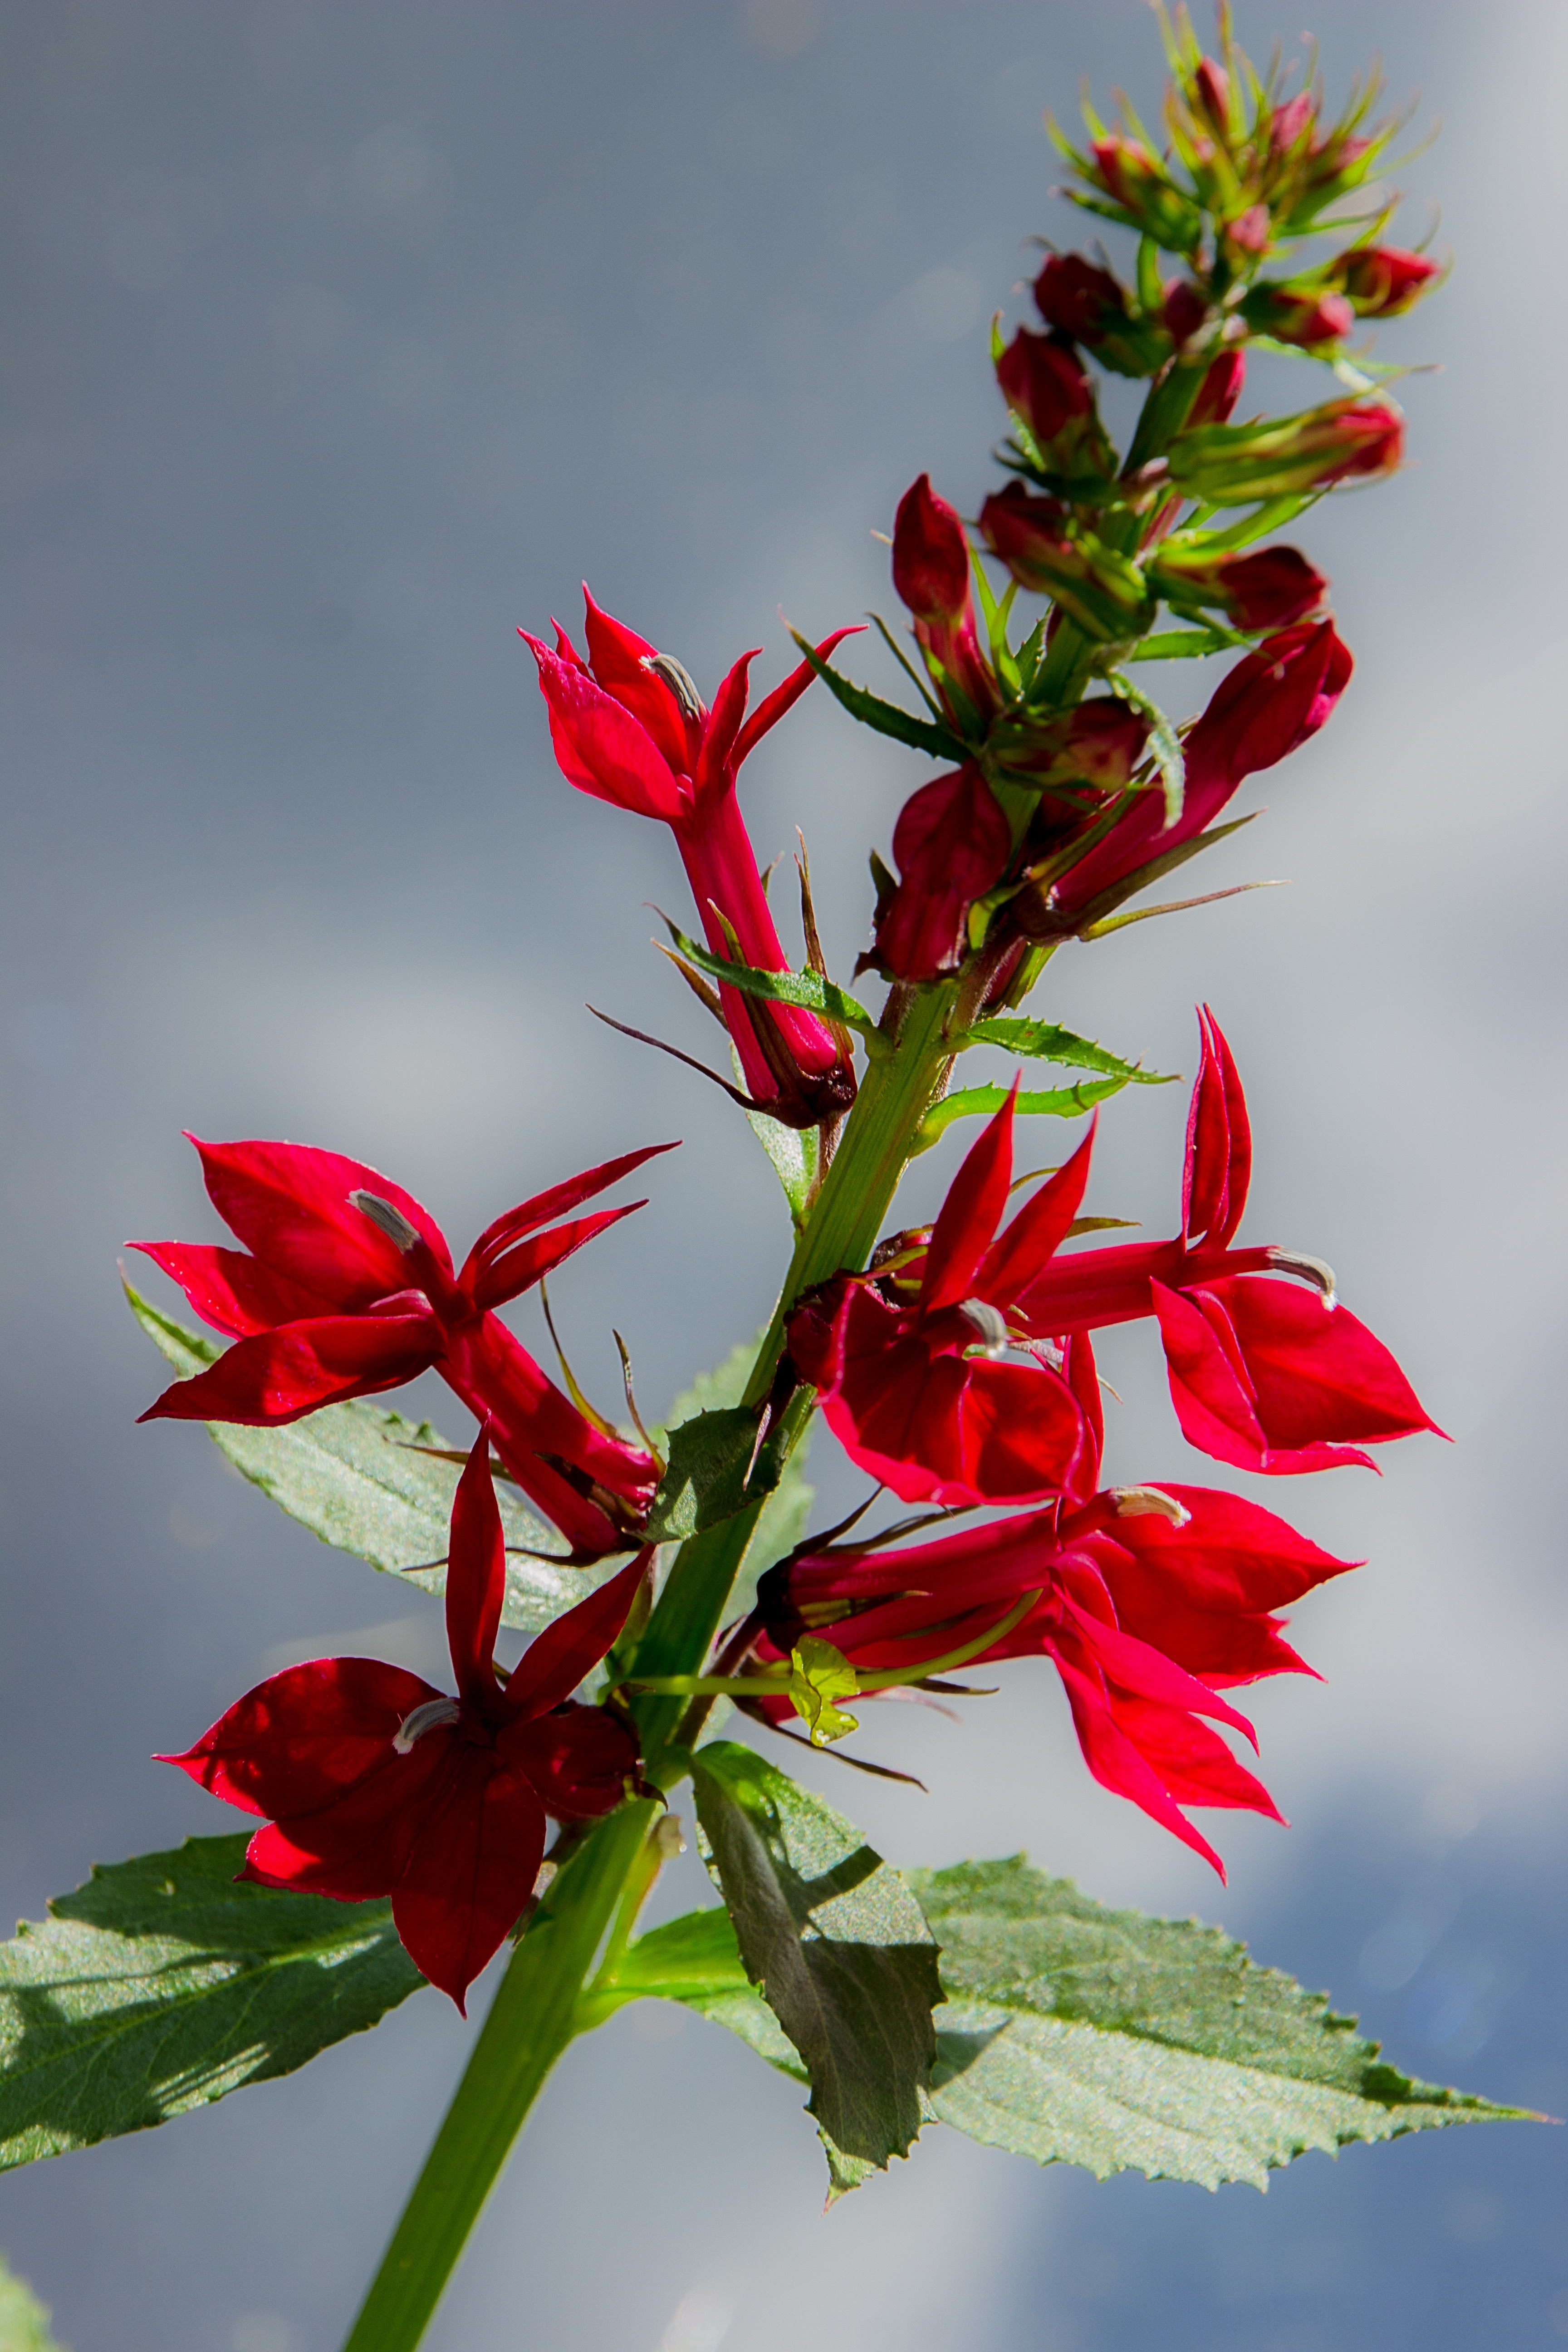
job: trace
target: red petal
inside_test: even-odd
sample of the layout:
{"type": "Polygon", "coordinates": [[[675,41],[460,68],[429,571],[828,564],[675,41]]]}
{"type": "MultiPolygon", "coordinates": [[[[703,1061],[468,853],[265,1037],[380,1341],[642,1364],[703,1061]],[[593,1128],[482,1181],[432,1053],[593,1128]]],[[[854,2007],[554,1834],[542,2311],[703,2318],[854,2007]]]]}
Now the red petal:
{"type": "Polygon", "coordinates": [[[658,656],[658,648],[599,608],[584,583],[585,630],[593,672],[599,685],[644,727],[676,775],[690,774],[701,723],[688,720],[669,684],[647,664],[658,656]]]}
{"type": "Polygon", "coordinates": [[[258,1831],[250,1841],[243,1878],[357,1901],[387,1895],[395,1888],[425,1811],[447,1773],[456,1749],[448,1733],[437,1731],[420,1739],[408,1757],[393,1759],[399,1769],[375,1773],[331,1804],[308,1815],[285,1819],[258,1831]]]}
{"type": "Polygon", "coordinates": [[[1078,1330],[1068,1337],[1066,1348],[1065,1377],[1082,1413],[1085,1435],[1082,1456],[1067,1492],[1067,1500],[1075,1503],[1086,1502],[1098,1488],[1104,1444],[1103,1402],[1089,1332],[1078,1330]]]}
{"type": "Polygon", "coordinates": [[[930,979],[956,965],[962,953],[963,929],[970,905],[1000,880],[1013,848],[1010,824],[981,772],[971,763],[921,786],[904,806],[894,831],[893,851],[901,879],[876,929],[876,952],[881,963],[906,980],[930,979]]]}
{"type": "Polygon", "coordinates": [[[520,1296],[546,1276],[600,1232],[647,1204],[646,1200],[591,1214],[542,1234],[534,1235],[494,1258],[475,1281],[470,1294],[476,1306],[482,1309],[493,1309],[520,1296]]]}
{"type": "Polygon", "coordinates": [[[1262,1470],[1268,1466],[1268,1446],[1237,1341],[1222,1308],[1205,1292],[1179,1293],[1156,1281],[1150,1286],[1166,1358],[1171,1396],[1181,1427],[1188,1442],[1215,1458],[1247,1469],[1262,1470]]]}
{"type": "Polygon", "coordinates": [[[1271,1447],[1298,1448],[1321,1444],[1383,1442],[1435,1428],[1388,1349],[1342,1306],[1329,1306],[1316,1291],[1270,1276],[1241,1276],[1218,1279],[1207,1288],[1224,1307],[1240,1346],[1258,1400],[1258,1413],[1271,1447]]]}
{"type": "Polygon", "coordinates": [[[222,1247],[171,1242],[130,1242],[125,1245],[148,1255],[182,1287],[190,1305],[206,1322],[234,1339],[254,1335],[283,1323],[331,1312],[337,1301],[274,1272],[256,1258],[222,1247]]]}
{"type": "Polygon", "coordinates": [[[393,1897],[393,1916],[400,1937],[417,1967],[464,2011],[466,1990],[497,1950],[531,1895],[543,1852],[547,1822],[538,1796],[526,1778],[500,1767],[494,1751],[469,1747],[454,1754],[454,1769],[424,1814],[393,1897]]]}
{"type": "Polygon", "coordinates": [[[257,1814],[308,1814],[335,1801],[372,1773],[402,1766],[391,1742],[411,1710],[443,1695],[414,1674],[377,1661],[350,1658],[315,1661],[286,1669],[239,1698],[186,1752],[156,1759],[175,1765],[214,1795],[257,1814]]]}
{"type": "MultiPolygon", "coordinates": [[[[1155,1512],[1108,1519],[1104,1533],[1119,1556],[1113,1568],[1101,1565],[1113,1591],[1146,1595],[1135,1604],[1141,1614],[1160,1592],[1173,1593],[1177,1605],[1205,1612],[1258,1612],[1288,1606],[1327,1580],[1357,1566],[1326,1553],[1275,1515],[1244,1498],[1221,1491],[1161,1481],[1161,1489],[1191,1514],[1185,1526],[1177,1527],[1155,1512]]],[[[1118,1616],[1134,1631],[1136,1626],[1118,1598],[1118,1616]]]]}
{"type": "MultiPolygon", "coordinates": [[[[552,744],[561,770],[576,787],[613,804],[651,818],[674,822],[685,806],[686,795],[675,772],[647,729],[582,669],[569,668],[538,641],[530,638],[549,709],[552,744]]],[[[657,689],[674,704],[661,685],[657,689]]]]}
{"type": "Polygon", "coordinates": [[[1224,1883],[1226,1874],[1218,1854],[1178,1810],[1161,1776],[1117,1721],[1102,1685],[1057,1653],[1054,1660],[1067,1691],[1082,1754],[1093,1777],[1111,1792],[1126,1797],[1212,1864],[1224,1883]]]}
{"type": "MultiPolygon", "coordinates": [[[[1011,1174],[1014,1102],[1018,1088],[1016,1079],[1007,1100],[986,1126],[962,1162],[933,1227],[925,1257],[920,1300],[921,1311],[930,1314],[961,1302],[974,1294],[976,1274],[986,1254],[1006,1203],[1011,1174]]],[[[1008,1303],[1008,1292],[995,1294],[1000,1303],[1008,1303]]]]}
{"type": "Polygon", "coordinates": [[[447,1640],[459,1695],[487,1720],[499,1720],[503,1711],[500,1688],[494,1672],[493,1656],[505,1591],[504,1536],[489,1465],[491,1432],[482,1422],[455,1493],[451,1519],[445,1608],[447,1640]]]}
{"type": "Polygon", "coordinates": [[[704,729],[693,781],[693,802],[698,808],[713,793],[729,791],[733,779],[730,761],[745,710],[750,664],[763,649],[754,648],[741,656],[721,683],[704,729]]]}
{"type": "Polygon", "coordinates": [[[390,1202],[423,1234],[442,1267],[450,1272],[451,1259],[440,1229],[419,1202],[376,1170],[335,1152],[279,1141],[251,1140],[214,1145],[191,1138],[203,1160],[205,1187],[220,1215],[249,1249],[277,1273],[302,1284],[342,1308],[363,1306],[405,1287],[409,1278],[402,1255],[392,1240],[349,1202],[351,1192],[366,1189],[390,1202]]]}
{"type": "Polygon", "coordinates": [[[544,1715],[569,1696],[609,1650],[621,1631],[653,1556],[652,1547],[640,1551],[628,1565],[538,1634],[530,1643],[506,1688],[508,1711],[528,1721],[544,1715]]]}
{"type": "Polygon", "coordinates": [[[1158,1775],[1173,1798],[1182,1803],[1254,1811],[1282,1823],[1283,1818],[1264,1785],[1236,1759],[1220,1737],[1185,1713],[1118,1694],[1112,1703],[1118,1724],[1158,1775]]]}
{"type": "Polygon", "coordinates": [[[613,1810],[625,1795],[626,1780],[637,1772],[639,1759],[637,1739],[627,1727],[604,1708],[567,1702],[535,1720],[520,1720],[501,1733],[498,1748],[505,1759],[528,1777],[549,1815],[563,1821],[597,1818],[613,1810]]]}
{"type": "Polygon", "coordinates": [[[1070,1599],[1064,1601],[1082,1642],[1110,1682],[1131,1694],[1174,1709],[1209,1716],[1241,1732],[1257,1748],[1256,1731],[1248,1719],[1153,1646],[1081,1608],[1070,1599]]]}
{"type": "Polygon", "coordinates": [[[497,1218],[480,1235],[470,1251],[459,1281],[467,1288],[472,1276],[524,1236],[563,1215],[652,1158],[679,1146],[674,1143],[641,1149],[589,1169],[523,1202],[497,1218]]]}
{"type": "Polygon", "coordinates": [[[1240,1223],[1249,1188],[1251,1167],[1251,1137],[1243,1088],[1227,1043],[1206,1005],[1201,1009],[1202,1059],[1189,1112],[1183,1187],[1183,1237],[1190,1244],[1206,1236],[1210,1247],[1225,1247],[1240,1223]]]}
{"type": "MultiPolygon", "coordinates": [[[[783,718],[813,681],[816,675],[809,663],[804,661],[762,701],[740,732],[734,746],[731,766],[737,771],[761,739],[783,718]]],[[[815,647],[819,660],[827,661],[837,646],[851,635],[863,633],[867,625],[854,625],[833,633],[815,647]]]]}
{"type": "Polygon", "coordinates": [[[433,1314],[323,1317],[294,1323],[236,1342],[206,1371],[171,1385],[140,1419],[177,1418],[276,1427],[331,1403],[381,1391],[416,1376],[437,1360],[442,1337],[433,1314]]]}
{"type": "Polygon", "coordinates": [[[980,1270],[977,1286],[980,1296],[1000,1306],[1011,1306],[1043,1271],[1060,1246],[1078,1214],[1087,1185],[1099,1113],[1092,1115],[1084,1142],[1020,1210],[991,1248],[980,1270]]]}

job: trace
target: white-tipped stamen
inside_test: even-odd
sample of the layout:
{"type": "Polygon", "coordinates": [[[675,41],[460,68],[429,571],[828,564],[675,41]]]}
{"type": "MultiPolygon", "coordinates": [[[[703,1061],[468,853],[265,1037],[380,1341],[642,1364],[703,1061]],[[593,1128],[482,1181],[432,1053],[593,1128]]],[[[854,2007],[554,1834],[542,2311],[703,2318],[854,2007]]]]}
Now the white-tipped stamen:
{"type": "Polygon", "coordinates": [[[661,679],[672,692],[685,718],[700,723],[706,714],[694,682],[679,659],[666,652],[643,657],[642,666],[661,679]]]}
{"type": "Polygon", "coordinates": [[[422,1239],[419,1232],[395,1205],[381,1196],[366,1190],[357,1189],[348,1193],[348,1202],[386,1235],[401,1252],[406,1253],[422,1239]]]}
{"type": "Polygon", "coordinates": [[[1332,1268],[1321,1259],[1311,1255],[1279,1248],[1271,1248],[1268,1253],[1270,1264],[1283,1270],[1299,1275],[1314,1285],[1321,1292],[1325,1306],[1331,1309],[1336,1304],[1336,1281],[1332,1268]]]}
{"type": "Polygon", "coordinates": [[[975,1297],[959,1303],[958,1311],[977,1333],[979,1341],[978,1352],[990,1359],[998,1358],[1006,1351],[1011,1342],[1005,1318],[994,1306],[975,1297]]]}
{"type": "Polygon", "coordinates": [[[438,1727],[459,1720],[460,1709],[456,1699],[443,1696],[423,1703],[409,1713],[394,1737],[393,1744],[398,1754],[408,1754],[424,1733],[438,1727]]]}
{"type": "Polygon", "coordinates": [[[1153,1486],[1140,1486],[1110,1489],[1117,1517],[1159,1516],[1179,1528],[1188,1524],[1192,1513],[1174,1497],[1153,1486]]]}

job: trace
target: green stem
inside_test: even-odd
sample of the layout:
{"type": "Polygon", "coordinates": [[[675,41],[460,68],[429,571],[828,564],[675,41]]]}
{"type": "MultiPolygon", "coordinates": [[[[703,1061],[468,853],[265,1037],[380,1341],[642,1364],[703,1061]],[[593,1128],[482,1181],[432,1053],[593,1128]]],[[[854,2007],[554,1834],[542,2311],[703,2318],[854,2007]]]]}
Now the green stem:
{"type": "Polygon", "coordinates": [[[627,1802],[599,1824],[564,1866],[540,1905],[500,1982],[465,2073],[342,2352],[414,2352],[530,2108],[554,2063],[574,2035],[575,2004],[624,1890],[637,1872],[658,1806],[651,1799],[627,1802]]]}

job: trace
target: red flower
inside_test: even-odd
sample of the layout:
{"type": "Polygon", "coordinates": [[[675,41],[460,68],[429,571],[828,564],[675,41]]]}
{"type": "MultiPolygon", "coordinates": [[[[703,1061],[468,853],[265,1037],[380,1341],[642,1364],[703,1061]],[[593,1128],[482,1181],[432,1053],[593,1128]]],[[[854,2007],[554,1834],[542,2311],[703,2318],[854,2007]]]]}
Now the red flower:
{"type": "Polygon", "coordinates": [[[1150,567],[1151,583],[1173,601],[1217,606],[1239,630],[1279,632],[1319,611],[1330,584],[1297,549],[1281,546],[1244,553],[1206,549],[1200,544],[1190,549],[1165,545],[1150,567]]]}
{"type": "MultiPolygon", "coordinates": [[[[671,825],[712,954],[773,972],[789,970],[736,798],[736,774],[750,751],[810,686],[814,673],[804,662],[745,719],[749,666],[759,648],[742,656],[723,680],[709,710],[680,665],[602,611],[584,589],[589,662],[584,662],[558,625],[556,651],[521,630],[536,658],[558,763],[570,782],[595,797],[671,825]]],[[[723,1013],[755,1106],[788,1124],[809,1128],[845,1110],[855,1085],[847,1050],[816,1015],[721,988],[723,1013]]],[[[816,649],[824,659],[851,630],[840,630],[816,649]]]]}
{"type": "Polygon", "coordinates": [[[897,511],[892,548],[892,572],[896,591],[914,615],[915,632],[944,709],[963,732],[997,708],[1000,698],[994,673],[980,646],[973,612],[967,542],[958,513],[931,490],[929,476],[923,473],[902,497],[897,511]]]}
{"type": "Polygon", "coordinates": [[[1000,1360],[1013,1341],[1007,1320],[1020,1287],[1065,1235],[1076,1213],[1088,1162],[1083,1150],[1044,1188],[996,1241],[993,1239],[1008,1200],[1013,1110],[1010,1099],[966,1156],[916,1266],[876,1278],[837,1276],[796,1309],[788,1327],[789,1351],[798,1371],[820,1391],[825,1417],[853,1459],[906,1499],[952,1505],[1039,1499],[1095,1480],[1097,1400],[1086,1410],[1080,1394],[1093,1390],[1092,1366],[1084,1349],[1060,1370],[1061,1354],[1020,1343],[1026,1361],[1000,1360]]]}
{"type": "Polygon", "coordinates": [[[569,1696],[618,1635],[652,1553],[647,1551],[536,1637],[504,1685],[491,1662],[506,1583],[503,1534],[487,1461],[491,1433],[482,1427],[454,1497],[446,1600],[447,1630],[458,1694],[455,1700],[405,1670],[365,1658],[327,1659],[289,1668],[246,1694],[183,1755],[163,1757],[212,1793],[269,1822],[251,1838],[241,1879],[354,1902],[391,1895],[395,1927],[415,1963],[463,2010],[466,1991],[518,1918],[538,1877],[547,1820],[590,1820],[614,1810],[639,1769],[636,1738],[617,1717],[569,1696]]]}
{"type": "MultiPolygon", "coordinates": [[[[1177,1808],[1183,1803],[1244,1807],[1279,1819],[1268,1793],[1200,1717],[1209,1716],[1253,1737],[1250,1725],[1215,1692],[1283,1672],[1311,1673],[1283,1637],[1275,1612],[1351,1565],[1324,1553],[1272,1514],[1228,1494],[1182,1486],[1103,1491],[1078,1510],[1035,1512],[900,1549],[847,1545],[792,1559],[767,1573],[759,1591],[759,1663],[784,1657],[805,1633],[826,1637],[863,1675],[906,1671],[911,1684],[934,1662],[979,1639],[1029,1592],[1039,1596],[1014,1626],[967,1663],[976,1667],[1007,1656],[1048,1655],[1066,1685],[1085,1760],[1100,1784],[1131,1800],[1224,1872],[1217,1856],[1177,1808]]],[[[785,1719],[790,1703],[766,1696],[756,1709],[773,1722],[785,1719]]]]}
{"type": "Polygon", "coordinates": [[[1145,864],[1201,834],[1227,803],[1247,774],[1279,762],[1318,730],[1331,714],[1352,673],[1353,660],[1329,619],[1302,623],[1271,636],[1228,672],[1184,741],[1186,784],[1182,811],[1174,824],[1167,826],[1163,798],[1156,792],[1140,793],[1110,832],[1062,876],[1051,892],[1040,928],[1045,935],[1070,929],[1102,894],[1138,887],[1132,878],[1145,864]]]}
{"type": "Polygon", "coordinates": [[[550,1273],[582,1244],[642,1202],[539,1230],[672,1145],[648,1148],[591,1169],[517,1206],[487,1228],[457,1275],[443,1234],[417,1201],[371,1168],[331,1152],[280,1142],[202,1143],[194,1138],[214,1206],[253,1255],[202,1244],[132,1242],[176,1281],[202,1318],[237,1340],[208,1370],[172,1385],[142,1417],[212,1420],[261,1426],[286,1424],[324,1405],[388,1390],[434,1367],[490,1430],[507,1470],[564,1533],[575,1559],[622,1550],[645,1517],[659,1475],[654,1457],[591,1422],[548,1378],[494,1312],[550,1273]]]}
{"type": "MultiPolygon", "coordinates": [[[[1231,1248],[1250,1184],[1251,1140],[1242,1086],[1224,1036],[1206,1008],[1201,1016],[1204,1052],[1188,1123],[1181,1234],[1164,1243],[1122,1244],[1055,1259],[1057,1243],[1019,1252],[1012,1276],[1014,1328],[1036,1343],[1152,1314],[1159,1324],[1176,1415],[1190,1444],[1235,1466],[1269,1473],[1299,1473],[1353,1463],[1373,1466],[1361,1446],[1436,1429],[1388,1349],[1334,1298],[1333,1276],[1320,1261],[1273,1245],[1231,1248]],[[1309,1288],[1269,1278],[1279,1273],[1300,1277],[1309,1288]]],[[[1087,1177],[1088,1142],[1036,1202],[1077,1171],[1075,1204],[1087,1177]]],[[[1022,1227],[1037,1205],[1032,1202],[1014,1223],[1022,1227]]]]}
{"type": "Polygon", "coordinates": [[[1399,315],[1408,310],[1442,273],[1440,264],[1411,250],[1378,247],[1354,247],[1342,257],[1337,272],[1350,303],[1359,315],[1376,318],[1399,315]]]}
{"type": "Polygon", "coordinates": [[[901,879],[878,917],[875,958],[885,970],[904,980],[931,979],[963,961],[969,906],[996,884],[1008,864],[1012,844],[1010,824],[979,769],[969,762],[918,789],[900,813],[892,841],[901,879]]]}

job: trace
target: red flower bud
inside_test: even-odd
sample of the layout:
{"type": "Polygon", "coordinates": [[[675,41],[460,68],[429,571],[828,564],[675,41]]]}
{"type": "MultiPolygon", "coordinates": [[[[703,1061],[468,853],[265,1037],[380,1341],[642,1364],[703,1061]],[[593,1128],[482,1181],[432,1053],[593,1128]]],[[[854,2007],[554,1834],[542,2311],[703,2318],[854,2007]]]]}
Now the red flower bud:
{"type": "Polygon", "coordinates": [[[1359,316],[1391,317],[1407,311],[1441,273],[1440,265],[1421,255],[1403,249],[1373,247],[1353,249],[1342,257],[1340,272],[1345,296],[1359,316]]]}
{"type": "Polygon", "coordinates": [[[1164,288],[1163,312],[1164,323],[1177,343],[1184,343],[1204,323],[1208,314],[1208,306],[1201,291],[1189,281],[1174,278],[1164,288]]]}
{"type": "Polygon", "coordinates": [[[1031,495],[1016,481],[985,499],[979,520],[985,539],[1022,586],[1054,599],[1091,634],[1107,641],[1135,635],[1144,622],[1149,590],[1140,568],[1069,520],[1067,510],[1054,499],[1031,495]]]}
{"type": "Polygon", "coordinates": [[[1215,359],[1206,372],[1187,417],[1188,427],[1226,423],[1233,415],[1245,384],[1246,355],[1239,347],[1230,347],[1215,359]]]}
{"type": "Polygon", "coordinates": [[[897,510],[892,550],[892,573],[896,592],[918,618],[930,622],[956,621],[966,611],[970,597],[969,554],[962,523],[955,510],[931,490],[929,475],[923,473],[904,495],[897,510]]]}
{"type": "Polygon", "coordinates": [[[1248,326],[1282,342],[1305,349],[1343,340],[1353,331],[1355,311],[1342,294],[1321,291],[1299,291],[1279,286],[1263,286],[1254,289],[1241,307],[1248,326]]]}
{"type": "Polygon", "coordinates": [[[1302,620],[1322,604],[1330,583],[1296,549],[1276,546],[1247,554],[1176,547],[1165,547],[1149,573],[1152,581],[1173,604],[1190,604],[1219,606],[1238,628],[1248,631],[1279,631],[1302,620]]]}
{"type": "Polygon", "coordinates": [[[1190,497],[1220,503],[1238,504],[1323,489],[1342,481],[1394,470],[1403,457],[1404,418],[1390,402],[1334,402],[1316,410],[1249,426],[1189,426],[1173,441],[1169,459],[1172,486],[1190,497]]]}
{"type": "Polygon", "coordinates": [[[963,957],[965,928],[970,904],[994,886],[1006,867],[1012,846],[1010,824],[978,769],[968,763],[921,788],[905,805],[894,831],[893,850],[900,876],[899,886],[879,918],[876,935],[877,960],[899,979],[925,980],[957,967],[963,957]]]}
{"type": "Polygon", "coordinates": [[[1128,299],[1115,277],[1076,254],[1049,256],[1035,283],[1035,299],[1047,326],[1092,347],[1110,328],[1127,320],[1128,299]]]}
{"type": "Polygon", "coordinates": [[[1225,232],[1226,240],[1232,247],[1247,254],[1260,254],[1268,249],[1273,219],[1267,205],[1259,204],[1252,206],[1226,226],[1225,232]]]}
{"type": "Polygon", "coordinates": [[[1105,697],[1086,700],[1058,719],[1027,730],[1017,751],[1006,749],[1006,766],[1044,789],[1068,784],[1087,784],[1102,791],[1124,790],[1143,755],[1152,722],[1119,698],[1105,697]]]}
{"type": "Polygon", "coordinates": [[[996,364],[997,378],[1008,404],[1022,419],[1044,452],[1073,425],[1093,416],[1094,394],[1084,368],[1069,346],[1057,336],[1042,336],[1022,328],[996,364]]]}
{"type": "Polygon", "coordinates": [[[1215,61],[1205,57],[1195,69],[1190,97],[1195,111],[1200,110],[1216,134],[1223,138],[1228,129],[1230,87],[1228,74],[1215,61]]]}
{"type": "Polygon", "coordinates": [[[1288,153],[1309,129],[1314,118],[1314,102],[1310,93],[1302,90],[1274,111],[1270,131],[1271,152],[1277,156],[1288,153]]]}

